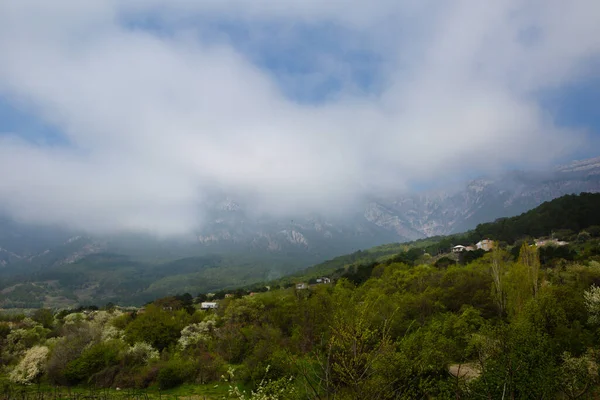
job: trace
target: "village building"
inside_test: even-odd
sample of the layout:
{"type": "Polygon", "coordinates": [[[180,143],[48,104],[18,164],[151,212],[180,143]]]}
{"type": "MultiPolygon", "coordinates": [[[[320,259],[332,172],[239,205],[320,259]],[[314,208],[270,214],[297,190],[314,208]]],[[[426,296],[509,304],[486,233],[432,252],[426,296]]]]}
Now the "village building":
{"type": "Polygon", "coordinates": [[[555,239],[539,239],[535,240],[535,246],[540,247],[541,247],[549,245],[559,246],[563,246],[568,244],[568,242],[562,241],[555,239]]]}
{"type": "Polygon", "coordinates": [[[296,285],[296,289],[299,290],[301,290],[308,289],[308,285],[305,283],[297,283],[296,285]]]}
{"type": "Polygon", "coordinates": [[[214,309],[218,308],[218,303],[214,302],[202,302],[200,308],[204,310],[210,309],[214,309]]]}
{"type": "Polygon", "coordinates": [[[453,253],[459,253],[465,251],[466,251],[466,246],[461,245],[457,245],[453,247],[452,250],[453,253]]]}
{"type": "Polygon", "coordinates": [[[484,239],[482,240],[476,244],[477,249],[482,249],[480,250],[488,251],[492,250],[494,246],[494,242],[492,240],[488,239],[484,239]]]}

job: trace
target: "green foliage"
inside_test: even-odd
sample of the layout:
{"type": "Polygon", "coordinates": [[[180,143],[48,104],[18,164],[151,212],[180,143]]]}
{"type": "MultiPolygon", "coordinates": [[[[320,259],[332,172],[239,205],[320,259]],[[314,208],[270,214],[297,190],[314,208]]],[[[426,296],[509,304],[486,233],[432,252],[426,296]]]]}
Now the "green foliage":
{"type": "MultiPolygon", "coordinates": [[[[266,378],[268,377],[270,366],[267,365],[264,376],[256,388],[249,393],[242,391],[237,385],[229,384],[229,397],[234,399],[243,400],[279,400],[295,398],[296,390],[293,384],[293,377],[281,378],[275,380],[266,378]]],[[[228,371],[228,377],[225,382],[230,382],[235,379],[234,370],[235,369],[231,368],[228,371]]]]}
{"type": "Polygon", "coordinates": [[[558,389],[556,378],[558,367],[549,342],[549,338],[527,322],[520,322],[509,325],[489,326],[476,337],[475,344],[477,349],[481,371],[481,377],[471,386],[475,396],[493,398],[548,398],[558,389]]]}
{"type": "MultiPolygon", "coordinates": [[[[545,203],[532,210],[515,217],[502,219],[492,223],[481,224],[473,231],[473,236],[481,238],[488,237],[511,244],[524,236],[537,237],[549,235],[554,231],[561,230],[569,230],[578,232],[593,225],[600,225],[600,194],[583,193],[579,195],[567,195],[545,203]]],[[[570,239],[570,235],[561,234],[561,238],[570,239]]]]}
{"type": "MultiPolygon", "coordinates": [[[[112,306],[110,312],[85,309],[63,311],[53,318],[46,309],[33,314],[37,322],[22,317],[0,324],[1,361],[7,372],[24,363],[26,353],[40,346],[50,350],[46,371],[40,366],[27,380],[47,379],[52,383],[168,389],[183,385],[214,383],[234,365],[236,382],[231,387],[230,396],[240,399],[300,398],[305,399],[498,398],[580,398],[597,394],[600,328],[600,253],[594,229],[588,229],[589,236],[573,231],[559,233],[574,238],[570,245],[551,250],[530,246],[524,238],[516,246],[498,245],[491,251],[454,263],[455,254],[447,255],[455,239],[429,239],[406,245],[390,245],[353,255],[351,264],[336,260],[336,274],[319,274],[334,277],[336,283],[314,284],[302,291],[287,282],[243,288],[219,293],[215,310],[195,310],[198,300],[216,300],[207,294],[195,299],[186,294],[159,298],[142,309],[124,311],[112,306]],[[437,245],[440,252],[431,257],[423,251],[437,245]],[[40,324],[53,327],[52,333],[40,324]]],[[[467,235],[459,237],[461,242],[468,243],[467,235]]]]}
{"type": "Polygon", "coordinates": [[[157,381],[158,385],[161,390],[169,389],[180,385],[187,380],[193,377],[196,371],[194,363],[190,361],[178,358],[174,358],[161,367],[157,377],[157,381]]]}
{"type": "Polygon", "coordinates": [[[598,369],[594,359],[594,355],[589,353],[584,354],[580,357],[575,357],[566,351],[562,356],[562,363],[558,376],[561,390],[567,398],[574,399],[582,397],[590,390],[592,386],[598,382],[598,369]]]}
{"type": "Polygon", "coordinates": [[[434,265],[439,268],[447,268],[451,266],[456,265],[457,262],[454,260],[446,256],[439,258],[435,263],[434,265]]]}
{"type": "Polygon", "coordinates": [[[36,310],[33,314],[31,318],[35,321],[40,324],[45,328],[50,329],[54,326],[54,313],[49,309],[45,308],[41,308],[36,310]]]}
{"type": "Polygon", "coordinates": [[[119,361],[121,352],[125,349],[123,343],[119,341],[110,341],[95,344],[83,351],[79,357],[67,364],[63,373],[66,379],[69,383],[74,384],[86,381],[91,378],[94,374],[99,372],[115,364],[119,361]]]}
{"type": "Polygon", "coordinates": [[[143,313],[138,315],[125,329],[125,336],[127,341],[132,344],[139,342],[145,342],[150,344],[159,350],[162,350],[176,343],[180,336],[180,332],[186,325],[189,320],[189,315],[184,309],[176,312],[167,311],[155,305],[148,305],[143,313]]]}

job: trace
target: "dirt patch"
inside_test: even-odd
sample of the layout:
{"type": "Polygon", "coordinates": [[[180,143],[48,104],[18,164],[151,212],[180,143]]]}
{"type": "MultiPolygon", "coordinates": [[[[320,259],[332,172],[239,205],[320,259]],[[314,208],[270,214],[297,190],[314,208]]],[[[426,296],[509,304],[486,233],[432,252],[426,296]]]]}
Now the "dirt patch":
{"type": "Polygon", "coordinates": [[[481,374],[480,368],[477,364],[473,363],[467,363],[463,364],[454,364],[449,366],[448,370],[451,375],[464,379],[468,381],[478,378],[481,374]]]}

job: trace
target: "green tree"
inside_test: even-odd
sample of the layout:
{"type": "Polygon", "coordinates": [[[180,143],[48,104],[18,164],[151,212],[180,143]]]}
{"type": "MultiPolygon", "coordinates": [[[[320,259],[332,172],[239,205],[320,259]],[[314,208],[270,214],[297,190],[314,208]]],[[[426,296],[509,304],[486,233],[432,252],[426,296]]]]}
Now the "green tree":
{"type": "Polygon", "coordinates": [[[486,256],[489,261],[490,267],[490,271],[492,278],[492,294],[498,309],[500,315],[504,315],[506,311],[507,300],[506,275],[508,269],[510,256],[509,254],[499,248],[499,246],[493,246],[490,256],[486,256]]]}
{"type": "Polygon", "coordinates": [[[470,385],[473,397],[499,399],[503,398],[518,399],[532,399],[551,398],[556,393],[558,368],[556,362],[548,336],[538,330],[531,324],[524,320],[520,320],[509,324],[504,324],[497,326],[488,326],[475,336],[473,342],[477,352],[481,372],[481,376],[470,385]]]}
{"type": "Polygon", "coordinates": [[[54,315],[51,309],[44,308],[40,308],[35,311],[32,316],[32,319],[40,324],[45,328],[50,329],[54,326],[54,315]]]}
{"type": "Polygon", "coordinates": [[[184,310],[174,312],[166,311],[154,305],[148,305],[143,313],[138,315],[125,329],[125,338],[129,343],[144,342],[148,343],[159,350],[163,350],[169,346],[176,343],[180,336],[181,330],[186,326],[189,319],[189,314],[184,310]]]}
{"type": "Polygon", "coordinates": [[[519,255],[519,263],[523,265],[527,272],[527,278],[530,289],[534,298],[536,297],[539,287],[539,280],[540,264],[539,255],[536,245],[529,246],[526,242],[522,244],[519,255]]]}
{"type": "Polygon", "coordinates": [[[562,362],[560,366],[560,372],[558,376],[561,392],[570,399],[577,399],[586,395],[589,391],[598,381],[598,370],[597,365],[593,359],[594,357],[587,353],[579,357],[573,357],[570,353],[566,352],[561,356],[562,362]]]}
{"type": "Polygon", "coordinates": [[[67,381],[72,384],[76,384],[88,380],[94,374],[99,372],[108,367],[115,364],[119,361],[120,357],[125,348],[124,344],[121,341],[113,340],[114,341],[102,342],[95,344],[84,350],[78,358],[68,363],[64,371],[64,375],[67,381]]]}

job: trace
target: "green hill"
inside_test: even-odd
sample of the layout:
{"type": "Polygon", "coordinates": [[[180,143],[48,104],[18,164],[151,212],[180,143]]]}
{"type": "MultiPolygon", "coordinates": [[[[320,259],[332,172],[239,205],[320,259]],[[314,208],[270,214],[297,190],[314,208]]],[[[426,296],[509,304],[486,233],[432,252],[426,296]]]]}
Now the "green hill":
{"type": "Polygon", "coordinates": [[[319,276],[330,275],[349,268],[394,259],[412,263],[425,253],[434,256],[450,252],[453,246],[459,244],[474,244],[483,239],[491,239],[509,245],[514,245],[528,239],[551,236],[565,240],[574,240],[580,231],[586,230],[593,236],[600,236],[600,193],[582,193],[578,195],[567,195],[542,204],[531,210],[515,217],[498,219],[493,222],[479,224],[475,229],[462,233],[445,236],[437,236],[405,243],[391,243],[356,252],[329,260],[278,281],[284,283],[300,280],[306,280],[319,276]]]}

